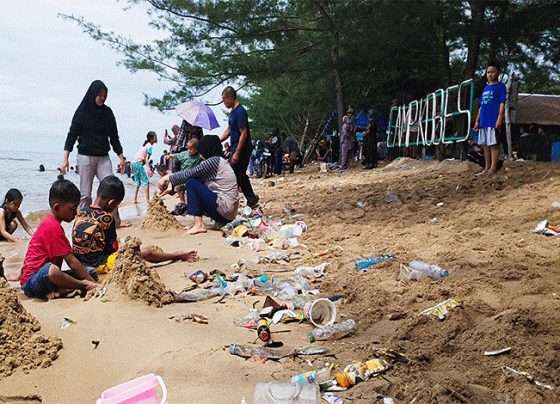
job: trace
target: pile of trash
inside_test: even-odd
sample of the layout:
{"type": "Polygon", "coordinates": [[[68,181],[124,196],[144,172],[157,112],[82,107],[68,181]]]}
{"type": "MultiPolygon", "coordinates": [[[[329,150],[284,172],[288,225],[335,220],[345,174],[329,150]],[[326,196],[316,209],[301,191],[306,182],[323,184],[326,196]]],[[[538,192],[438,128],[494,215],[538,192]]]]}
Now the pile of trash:
{"type": "Polygon", "coordinates": [[[268,247],[284,250],[297,247],[299,244],[296,238],[308,229],[306,225],[303,221],[295,221],[295,223],[289,224],[286,222],[306,215],[302,213],[295,213],[303,204],[294,203],[293,205],[287,203],[284,210],[284,219],[273,220],[272,218],[265,217],[260,210],[253,211],[249,208],[243,208],[235,220],[227,224],[221,228],[223,236],[226,237],[226,245],[238,247],[248,244],[253,252],[265,250],[268,247]]]}

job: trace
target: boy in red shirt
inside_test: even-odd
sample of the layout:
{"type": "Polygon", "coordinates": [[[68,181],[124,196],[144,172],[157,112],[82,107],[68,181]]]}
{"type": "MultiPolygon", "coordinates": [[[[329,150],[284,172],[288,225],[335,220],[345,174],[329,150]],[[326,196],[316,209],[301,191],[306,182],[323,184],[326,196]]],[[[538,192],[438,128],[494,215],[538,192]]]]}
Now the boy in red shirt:
{"type": "Polygon", "coordinates": [[[29,244],[22,268],[19,274],[12,276],[8,280],[15,281],[19,280],[25,295],[31,298],[38,298],[50,300],[67,294],[74,290],[79,290],[83,292],[95,289],[97,286],[94,280],[73,254],[72,249],[61,225],[61,221],[70,222],[75,218],[80,199],[80,191],[72,182],[62,179],[53,183],[49,193],[49,202],[51,211],[38,226],[29,244]],[[73,271],[67,274],[61,270],[63,259],[73,271]]]}

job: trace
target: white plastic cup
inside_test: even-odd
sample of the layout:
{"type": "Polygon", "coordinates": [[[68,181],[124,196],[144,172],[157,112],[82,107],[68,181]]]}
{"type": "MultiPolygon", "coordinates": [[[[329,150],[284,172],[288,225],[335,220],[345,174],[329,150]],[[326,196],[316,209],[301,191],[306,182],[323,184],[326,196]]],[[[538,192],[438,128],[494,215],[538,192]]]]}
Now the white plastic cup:
{"type": "Polygon", "coordinates": [[[335,321],[337,312],[336,307],[333,302],[328,299],[322,298],[307,302],[304,307],[304,317],[317,327],[322,327],[328,325],[332,325],[335,321]]]}

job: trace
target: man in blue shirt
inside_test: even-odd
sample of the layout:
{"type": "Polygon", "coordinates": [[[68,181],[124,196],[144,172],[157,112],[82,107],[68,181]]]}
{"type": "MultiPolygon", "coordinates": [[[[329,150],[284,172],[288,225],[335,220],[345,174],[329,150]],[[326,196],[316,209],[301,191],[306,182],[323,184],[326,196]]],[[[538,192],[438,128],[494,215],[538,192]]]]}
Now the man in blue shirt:
{"type": "Polygon", "coordinates": [[[241,189],[247,201],[247,205],[252,208],[256,208],[258,205],[259,197],[255,195],[247,174],[247,170],[252,151],[252,146],[247,112],[244,107],[240,104],[236,97],[236,92],[233,87],[229,86],[222,91],[222,98],[225,106],[231,110],[227,127],[220,139],[222,143],[230,136],[230,150],[232,154],[230,161],[231,167],[235,173],[238,185],[241,189]]]}

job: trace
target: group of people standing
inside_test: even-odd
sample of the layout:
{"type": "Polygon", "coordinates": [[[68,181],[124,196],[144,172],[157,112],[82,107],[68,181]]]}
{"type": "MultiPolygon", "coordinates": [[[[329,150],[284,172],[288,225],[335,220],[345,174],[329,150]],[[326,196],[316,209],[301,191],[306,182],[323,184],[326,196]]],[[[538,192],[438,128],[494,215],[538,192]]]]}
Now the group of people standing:
{"type": "MultiPolygon", "coordinates": [[[[358,127],[353,109],[347,110],[347,115],[343,117],[340,137],[337,132],[328,140],[324,139],[320,139],[316,152],[318,161],[332,162],[332,168],[337,168],[341,171],[348,169],[351,159],[357,154],[358,148],[358,143],[356,139],[356,134],[358,127]]],[[[377,135],[378,127],[375,112],[371,109],[368,113],[368,124],[363,132],[362,153],[362,163],[365,169],[374,169],[377,165],[377,135]]]]}
{"type": "MultiPolygon", "coordinates": [[[[170,173],[164,173],[158,184],[162,194],[166,191],[169,183],[175,186],[184,183],[187,196],[188,213],[194,216],[193,225],[188,233],[193,234],[205,231],[201,218],[204,214],[223,224],[233,220],[237,211],[239,186],[250,208],[258,208],[259,198],[254,192],[247,174],[247,169],[252,151],[252,145],[247,110],[238,102],[235,88],[228,86],[223,90],[222,97],[225,106],[231,110],[227,127],[221,137],[208,135],[203,137],[202,129],[192,125],[185,120],[180,127],[176,125],[172,128],[173,136],[165,135],[163,141],[170,146],[171,156],[189,150],[195,140],[194,154],[201,156],[202,162],[194,167],[181,170],[180,164],[172,160],[169,165],[173,167],[170,173]],[[224,157],[221,143],[229,138],[231,156],[228,162],[224,157]]],[[[61,171],[64,175],[69,167],[68,158],[76,142],[78,151],[78,164],[80,176],[80,210],[90,205],[93,180],[96,176],[100,182],[105,178],[112,175],[111,162],[108,154],[111,148],[119,157],[121,167],[126,167],[122,146],[119,139],[115,117],[111,109],[105,105],[108,89],[102,81],[96,80],[90,86],[75,113],[65,144],[61,171]]],[[[154,174],[148,166],[148,173],[144,170],[152,154],[152,145],[158,141],[156,132],[149,132],[144,143],[132,161],[131,169],[134,175],[136,189],[134,198],[136,202],[139,186],[146,185],[146,198],[149,199],[149,186],[148,176],[154,174]]],[[[117,208],[113,213],[117,227],[130,226],[130,222],[121,222],[117,208]]]]}

